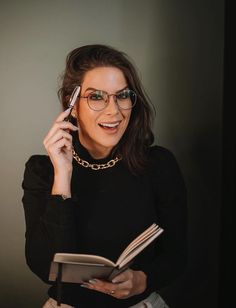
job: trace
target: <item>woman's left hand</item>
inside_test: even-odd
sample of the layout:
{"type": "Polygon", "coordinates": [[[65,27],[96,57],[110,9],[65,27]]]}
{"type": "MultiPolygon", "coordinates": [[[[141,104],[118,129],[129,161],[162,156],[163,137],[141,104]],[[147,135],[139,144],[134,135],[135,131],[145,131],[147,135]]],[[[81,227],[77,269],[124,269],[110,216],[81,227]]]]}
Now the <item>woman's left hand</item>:
{"type": "Polygon", "coordinates": [[[128,269],[118,275],[110,282],[98,279],[93,279],[88,282],[84,282],[81,286],[107,294],[108,294],[118,299],[123,299],[128,298],[132,296],[140,294],[144,292],[146,288],[146,282],[147,278],[145,273],[141,271],[136,271],[128,269]]]}

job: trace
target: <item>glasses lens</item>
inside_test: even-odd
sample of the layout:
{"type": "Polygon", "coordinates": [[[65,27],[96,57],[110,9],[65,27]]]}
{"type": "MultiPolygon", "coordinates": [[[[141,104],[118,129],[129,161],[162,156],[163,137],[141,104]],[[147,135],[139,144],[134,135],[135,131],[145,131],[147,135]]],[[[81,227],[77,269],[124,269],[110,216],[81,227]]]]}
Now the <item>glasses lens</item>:
{"type": "MultiPolygon", "coordinates": [[[[113,94],[108,96],[107,92],[97,90],[89,94],[87,98],[88,100],[88,104],[91,109],[97,111],[103,110],[107,105],[109,96],[113,96],[113,94]]],[[[137,96],[135,92],[131,90],[127,89],[115,94],[114,95],[114,99],[115,97],[117,103],[121,109],[129,109],[133,108],[136,103],[137,99],[137,96]]]]}
{"type": "Polygon", "coordinates": [[[90,108],[97,111],[104,109],[106,105],[106,96],[104,92],[102,91],[94,91],[88,95],[88,103],[90,108]]]}
{"type": "Polygon", "coordinates": [[[117,102],[120,108],[125,109],[130,109],[135,105],[137,98],[137,96],[135,92],[131,90],[127,89],[122,91],[116,95],[117,99],[117,102]]]}

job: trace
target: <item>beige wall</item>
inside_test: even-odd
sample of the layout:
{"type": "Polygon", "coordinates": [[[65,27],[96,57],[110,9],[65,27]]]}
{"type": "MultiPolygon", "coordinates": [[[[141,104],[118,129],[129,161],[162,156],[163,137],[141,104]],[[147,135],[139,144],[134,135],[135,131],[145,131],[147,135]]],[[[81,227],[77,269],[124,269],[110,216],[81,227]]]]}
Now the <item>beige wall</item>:
{"type": "MultiPolygon", "coordinates": [[[[204,242],[204,232],[197,233],[197,223],[202,220],[204,206],[199,199],[195,198],[200,191],[204,195],[209,207],[219,197],[212,192],[219,188],[220,162],[219,148],[220,144],[223,46],[223,1],[215,1],[213,8],[210,1],[190,1],[122,0],[118,1],[100,0],[59,0],[23,1],[13,0],[0,2],[0,110],[1,156],[0,164],[1,178],[1,205],[0,226],[1,230],[0,275],[0,306],[4,303],[3,307],[39,307],[45,298],[46,286],[25,266],[24,251],[24,239],[25,223],[21,200],[22,196],[21,185],[25,161],[34,153],[45,154],[42,141],[53,120],[61,109],[57,97],[58,77],[63,70],[67,53],[74,48],[85,44],[96,43],[105,43],[123,50],[133,58],[140,71],[145,88],[157,108],[157,117],[155,128],[158,143],[167,147],[174,151],[181,165],[190,191],[190,223],[190,236],[193,242],[190,254],[195,262],[204,242]],[[210,157],[210,149],[217,150],[209,168],[214,172],[208,178],[204,175],[205,158],[210,157]],[[203,177],[210,185],[210,200],[206,195],[202,182],[203,177]],[[205,157],[198,155],[199,148],[207,144],[205,157]],[[9,303],[5,302],[10,295],[9,303]]],[[[212,219],[210,259],[218,249],[217,241],[218,229],[218,206],[212,219]]],[[[217,287],[217,260],[215,259],[209,277],[214,281],[209,292],[210,301],[214,300],[217,287]]],[[[201,254],[198,259],[204,258],[201,254]]]]}

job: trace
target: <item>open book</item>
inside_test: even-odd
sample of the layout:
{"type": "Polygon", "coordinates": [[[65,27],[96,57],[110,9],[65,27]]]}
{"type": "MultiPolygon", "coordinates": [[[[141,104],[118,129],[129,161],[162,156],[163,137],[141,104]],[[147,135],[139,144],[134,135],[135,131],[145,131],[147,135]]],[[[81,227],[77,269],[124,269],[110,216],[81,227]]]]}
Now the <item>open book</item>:
{"type": "Polygon", "coordinates": [[[121,254],[115,263],[107,258],[101,256],[84,254],[56,253],[50,268],[49,280],[54,281],[60,279],[60,281],[75,283],[81,283],[88,280],[93,278],[97,278],[111,280],[119,273],[126,269],[130,264],[133,259],[146,247],[158,237],[163,231],[163,229],[154,223],[142,233],[131,242],[121,254]]]}

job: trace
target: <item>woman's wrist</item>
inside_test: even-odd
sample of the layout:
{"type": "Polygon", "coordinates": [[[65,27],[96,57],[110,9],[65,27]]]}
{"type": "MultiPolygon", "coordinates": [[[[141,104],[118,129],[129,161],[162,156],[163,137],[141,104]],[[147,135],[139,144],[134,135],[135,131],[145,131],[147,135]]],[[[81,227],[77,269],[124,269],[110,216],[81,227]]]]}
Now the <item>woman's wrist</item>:
{"type": "Polygon", "coordinates": [[[64,198],[62,199],[70,198],[71,196],[71,174],[69,173],[55,173],[54,177],[54,181],[51,193],[53,195],[60,195],[64,198]]]}
{"type": "Polygon", "coordinates": [[[146,290],[147,286],[147,278],[146,274],[142,271],[136,271],[136,282],[137,290],[137,294],[141,294],[142,293],[146,290]]]}

